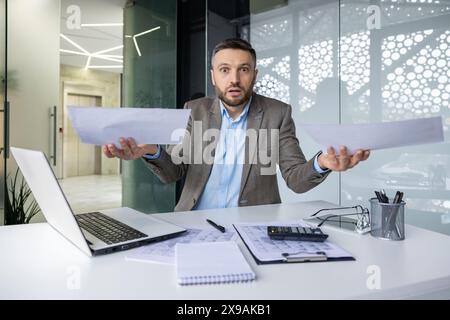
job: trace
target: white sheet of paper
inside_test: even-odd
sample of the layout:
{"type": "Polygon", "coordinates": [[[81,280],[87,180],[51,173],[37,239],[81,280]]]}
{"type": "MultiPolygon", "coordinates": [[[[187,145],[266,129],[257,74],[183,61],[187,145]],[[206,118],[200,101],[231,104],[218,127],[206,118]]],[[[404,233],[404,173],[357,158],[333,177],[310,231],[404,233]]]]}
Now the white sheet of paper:
{"type": "Polygon", "coordinates": [[[233,231],[228,231],[224,233],[212,228],[204,229],[189,228],[183,235],[163,241],[154,243],[131,250],[126,256],[126,260],[145,262],[154,262],[168,264],[175,264],[175,245],[178,243],[192,243],[207,242],[230,241],[234,241],[238,239],[237,234],[233,231]]]}
{"type": "Polygon", "coordinates": [[[310,227],[303,220],[292,222],[284,222],[276,221],[260,223],[242,223],[234,225],[244,241],[257,259],[261,261],[266,262],[282,260],[283,258],[282,254],[285,253],[295,254],[296,257],[308,256],[312,253],[319,251],[322,251],[326,253],[327,257],[334,258],[351,257],[352,255],[343,249],[328,240],[321,242],[316,242],[289,240],[271,240],[267,233],[267,227],[271,225],[297,227],[310,227]]]}
{"type": "Polygon", "coordinates": [[[443,134],[442,117],[429,118],[390,122],[359,124],[307,124],[301,125],[312,138],[321,146],[324,153],[326,152],[327,146],[332,145],[338,154],[340,145],[346,145],[351,155],[358,149],[368,149],[372,150],[429,143],[442,142],[444,139],[443,134]]]}
{"type": "Polygon", "coordinates": [[[136,108],[110,108],[88,107],[80,107],[68,106],[69,117],[73,126],[83,143],[99,145],[114,143],[118,146],[119,137],[133,137],[138,144],[175,144],[180,143],[184,135],[190,113],[189,109],[136,108]]]}

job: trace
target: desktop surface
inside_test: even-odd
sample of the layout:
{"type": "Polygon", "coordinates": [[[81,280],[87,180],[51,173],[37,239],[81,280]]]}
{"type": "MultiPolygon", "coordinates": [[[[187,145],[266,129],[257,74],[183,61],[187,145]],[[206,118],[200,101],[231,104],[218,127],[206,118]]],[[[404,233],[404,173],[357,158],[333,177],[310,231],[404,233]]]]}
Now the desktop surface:
{"type": "MultiPolygon", "coordinates": [[[[348,231],[323,226],[322,230],[329,235],[329,239],[353,255],[357,261],[348,261],[257,265],[250,253],[240,239],[238,243],[245,257],[256,274],[254,282],[210,285],[199,285],[182,287],[177,285],[174,265],[140,262],[125,260],[128,251],[90,258],[65,239],[47,223],[0,227],[0,299],[196,299],[221,300],[252,299],[260,300],[275,299],[347,299],[450,298],[450,237],[441,234],[407,225],[405,241],[386,241],[348,231]]],[[[335,207],[331,203],[319,201],[297,203],[158,214],[153,216],[183,226],[211,227],[206,221],[206,217],[229,229],[234,222],[294,221],[306,217],[324,207],[335,207]]]]}

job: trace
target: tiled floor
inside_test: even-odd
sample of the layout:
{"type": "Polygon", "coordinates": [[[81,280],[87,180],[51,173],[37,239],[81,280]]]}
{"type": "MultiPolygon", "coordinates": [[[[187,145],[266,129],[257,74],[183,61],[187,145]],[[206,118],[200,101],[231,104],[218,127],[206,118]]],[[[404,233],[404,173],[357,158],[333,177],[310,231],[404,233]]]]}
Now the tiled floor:
{"type": "MultiPolygon", "coordinates": [[[[74,177],[58,180],[64,192],[70,205],[75,213],[87,212],[104,209],[112,208],[121,206],[122,191],[121,178],[119,175],[95,175],[91,176],[74,177]]],[[[32,219],[32,222],[41,222],[45,220],[41,213],[32,219]]]]}

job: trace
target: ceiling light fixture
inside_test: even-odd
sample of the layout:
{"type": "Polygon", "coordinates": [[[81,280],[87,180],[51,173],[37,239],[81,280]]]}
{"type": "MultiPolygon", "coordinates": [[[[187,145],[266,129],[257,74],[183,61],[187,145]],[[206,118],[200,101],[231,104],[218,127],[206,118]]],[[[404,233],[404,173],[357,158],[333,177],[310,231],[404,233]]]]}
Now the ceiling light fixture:
{"type": "Polygon", "coordinates": [[[75,51],[63,49],[60,49],[60,52],[65,53],[79,55],[85,56],[89,56],[89,54],[87,53],[75,51]]]}
{"type": "Polygon", "coordinates": [[[88,54],[90,53],[75,42],[63,34],[60,34],[61,37],[74,46],[83,52],[87,54],[88,54]]]}
{"type": "Polygon", "coordinates": [[[112,58],[123,59],[123,56],[121,55],[103,55],[103,54],[100,56],[105,57],[112,58]]]}
{"type": "Polygon", "coordinates": [[[116,62],[123,63],[123,60],[119,59],[111,58],[106,56],[100,55],[91,54],[90,56],[96,58],[104,60],[116,62]]]}
{"type": "MultiPolygon", "coordinates": [[[[117,55],[105,55],[101,54],[117,50],[123,48],[123,45],[118,46],[99,51],[92,53],[90,53],[74,41],[69,38],[63,34],[59,34],[62,38],[77,48],[82,51],[76,51],[64,49],[60,49],[60,52],[84,56],[86,56],[87,60],[85,66],[86,69],[91,68],[90,63],[93,58],[116,62],[123,64],[123,56],[117,55]]],[[[95,68],[111,68],[111,66],[95,66],[95,68]]],[[[122,68],[122,65],[117,65],[113,68],[122,68]]]]}
{"type": "Polygon", "coordinates": [[[123,45],[121,45],[111,48],[95,52],[92,54],[101,54],[117,50],[123,48],[123,45]]]}
{"type": "Polygon", "coordinates": [[[160,26],[153,28],[142,32],[132,36],[130,35],[125,35],[125,38],[133,38],[133,41],[137,52],[139,56],[143,56],[141,54],[141,52],[136,39],[141,36],[157,30],[161,28],[160,26]]]}
{"type": "Polygon", "coordinates": [[[135,37],[133,37],[133,41],[137,52],[139,56],[142,56],[138,45],[135,37]]]}
{"type": "Polygon", "coordinates": [[[153,28],[137,34],[132,37],[136,38],[143,35],[157,30],[160,29],[160,26],[153,28]]]}
{"type": "Polygon", "coordinates": [[[122,68],[122,66],[116,65],[90,65],[88,68],[88,69],[92,69],[107,68],[122,68]]]}
{"type": "Polygon", "coordinates": [[[81,27],[120,27],[124,25],[123,23],[94,23],[90,24],[81,24],[81,27]]]}
{"type": "Polygon", "coordinates": [[[92,56],[88,56],[87,63],[86,61],[85,69],[87,69],[89,67],[91,59],[92,59],[92,56]]]}

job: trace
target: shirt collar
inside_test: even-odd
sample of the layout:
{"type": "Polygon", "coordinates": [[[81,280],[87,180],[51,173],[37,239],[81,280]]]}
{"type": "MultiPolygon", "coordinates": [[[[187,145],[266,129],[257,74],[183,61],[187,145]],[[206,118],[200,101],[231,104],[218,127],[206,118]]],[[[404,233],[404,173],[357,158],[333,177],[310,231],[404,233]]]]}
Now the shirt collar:
{"type": "Polygon", "coordinates": [[[248,113],[249,107],[252,101],[253,96],[250,96],[249,100],[246,103],[242,112],[237,118],[233,120],[227,111],[223,104],[222,100],[219,99],[219,101],[221,112],[222,117],[227,117],[230,121],[237,122],[241,121],[241,120],[246,118],[248,113]]]}

